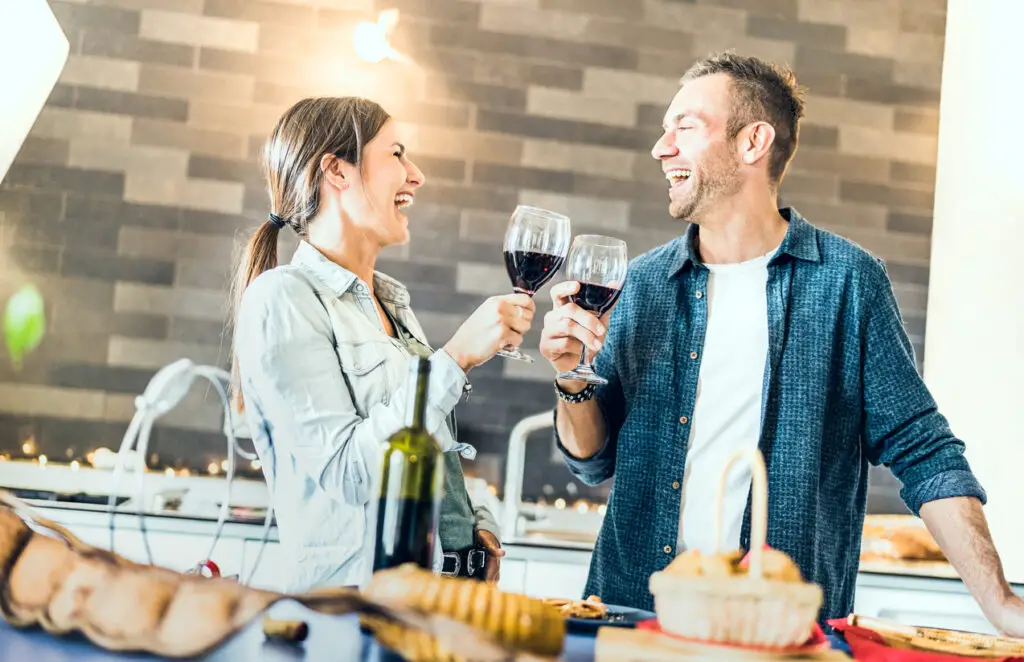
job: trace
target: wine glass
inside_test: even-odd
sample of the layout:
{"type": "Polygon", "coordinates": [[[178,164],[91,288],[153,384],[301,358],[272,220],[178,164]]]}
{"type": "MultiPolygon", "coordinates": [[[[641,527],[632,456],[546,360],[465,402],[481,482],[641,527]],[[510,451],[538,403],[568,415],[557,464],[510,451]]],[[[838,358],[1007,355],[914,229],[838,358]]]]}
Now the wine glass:
{"type": "MultiPolygon", "coordinates": [[[[567,278],[579,282],[579,290],[571,296],[572,302],[599,317],[610,310],[620,296],[625,280],[628,264],[626,243],[619,239],[597,235],[579,235],[573,242],[567,261],[567,278]]],[[[576,380],[598,385],[608,384],[607,380],[596,374],[590,362],[586,361],[586,348],[584,344],[581,351],[580,361],[574,370],[557,374],[560,379],[576,380]]]]}
{"type": "MultiPolygon", "coordinates": [[[[515,292],[531,296],[554,276],[565,260],[571,239],[570,219],[565,215],[535,207],[518,205],[513,213],[506,233],[504,245],[504,261],[515,292]]],[[[530,363],[534,362],[533,358],[520,352],[518,348],[507,346],[496,353],[501,356],[530,363]]]]}

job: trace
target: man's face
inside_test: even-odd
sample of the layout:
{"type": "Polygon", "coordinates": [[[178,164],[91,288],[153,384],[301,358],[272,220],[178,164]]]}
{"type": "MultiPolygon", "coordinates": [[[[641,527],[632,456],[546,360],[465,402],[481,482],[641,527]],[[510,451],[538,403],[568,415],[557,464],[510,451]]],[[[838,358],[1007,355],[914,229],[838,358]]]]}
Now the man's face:
{"type": "Polygon", "coordinates": [[[669,183],[670,212],[673,217],[699,223],[723,201],[736,193],[742,186],[739,157],[735,139],[728,139],[727,125],[732,113],[731,92],[731,81],[726,74],[713,74],[688,82],[682,87],[671,102],[664,119],[664,133],[652,149],[652,156],[660,161],[669,183]]]}

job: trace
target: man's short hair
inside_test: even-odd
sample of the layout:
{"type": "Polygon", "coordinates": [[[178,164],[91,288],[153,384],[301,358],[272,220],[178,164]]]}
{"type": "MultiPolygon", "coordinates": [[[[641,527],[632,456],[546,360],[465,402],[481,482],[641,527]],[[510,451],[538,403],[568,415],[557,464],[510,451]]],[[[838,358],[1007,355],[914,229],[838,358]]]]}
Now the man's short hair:
{"type": "Polygon", "coordinates": [[[795,76],[790,69],[755,57],[738,55],[732,52],[722,52],[703,58],[690,67],[680,81],[681,85],[702,77],[721,73],[728,75],[732,82],[732,107],[726,133],[733,139],[742,128],[755,121],[765,121],[773,126],[776,134],[769,157],[769,178],[776,185],[780,182],[797,148],[799,135],[799,124],[804,112],[803,89],[797,84],[795,76]]]}

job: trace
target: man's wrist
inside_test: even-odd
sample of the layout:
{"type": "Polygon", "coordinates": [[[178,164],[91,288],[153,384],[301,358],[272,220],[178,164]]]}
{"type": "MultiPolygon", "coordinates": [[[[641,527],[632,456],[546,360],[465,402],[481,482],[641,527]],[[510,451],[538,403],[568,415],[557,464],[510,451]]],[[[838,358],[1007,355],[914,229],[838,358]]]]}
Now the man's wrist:
{"type": "Polygon", "coordinates": [[[589,385],[587,382],[576,380],[572,380],[556,378],[555,382],[557,387],[567,394],[575,395],[580,393],[586,389],[589,385]]]}

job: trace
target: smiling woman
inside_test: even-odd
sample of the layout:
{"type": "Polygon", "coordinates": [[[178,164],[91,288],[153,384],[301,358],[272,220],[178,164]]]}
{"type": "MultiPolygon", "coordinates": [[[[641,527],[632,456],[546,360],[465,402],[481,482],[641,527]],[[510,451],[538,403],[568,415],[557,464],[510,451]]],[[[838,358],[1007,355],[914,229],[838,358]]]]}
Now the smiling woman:
{"type": "Polygon", "coordinates": [[[441,350],[432,349],[409,305],[409,294],[403,285],[374,269],[382,248],[410,241],[406,212],[426,178],[406,152],[398,124],[376,103],[367,99],[327,97],[301,100],[281,117],[265,145],[264,166],[271,207],[268,219],[255,232],[238,267],[234,314],[234,394],[237,407],[244,412],[274,504],[282,546],[294,561],[288,568],[287,590],[302,590],[329,585],[360,585],[370,578],[373,563],[376,483],[381,473],[381,442],[406,423],[408,398],[403,384],[411,362],[425,356],[431,363],[425,426],[443,449],[446,481],[438,537],[443,554],[434,559],[436,571],[496,582],[501,552],[496,521],[484,507],[475,507],[468,497],[459,457],[473,459],[475,450],[458,442],[454,408],[468,387],[467,373],[507,345],[519,346],[535,311],[528,295],[495,296],[482,304],[441,350]],[[302,239],[290,264],[277,266],[278,232],[288,226],[302,239]]]}

